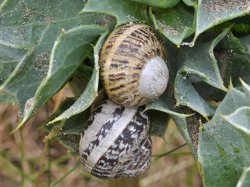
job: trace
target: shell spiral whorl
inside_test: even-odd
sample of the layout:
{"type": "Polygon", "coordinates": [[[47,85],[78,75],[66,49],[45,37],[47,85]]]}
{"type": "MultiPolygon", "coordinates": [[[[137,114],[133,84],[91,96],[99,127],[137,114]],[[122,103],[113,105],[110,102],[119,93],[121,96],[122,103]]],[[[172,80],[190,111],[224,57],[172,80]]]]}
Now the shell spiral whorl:
{"type": "Polygon", "coordinates": [[[143,114],[143,107],[135,108],[125,108],[124,106],[118,105],[109,100],[105,100],[102,104],[96,107],[88,122],[88,127],[81,136],[79,147],[80,154],[82,162],[86,170],[92,174],[100,178],[113,178],[135,176],[139,175],[146,171],[150,167],[151,151],[151,141],[148,133],[149,127],[149,121],[147,116],[143,114]]]}
{"type": "Polygon", "coordinates": [[[117,28],[108,37],[102,48],[100,56],[100,70],[101,78],[103,81],[104,87],[110,99],[119,104],[130,107],[143,105],[159,97],[166,89],[169,75],[167,66],[165,62],[166,54],[162,41],[157,36],[152,28],[143,24],[128,24],[117,28]]]}

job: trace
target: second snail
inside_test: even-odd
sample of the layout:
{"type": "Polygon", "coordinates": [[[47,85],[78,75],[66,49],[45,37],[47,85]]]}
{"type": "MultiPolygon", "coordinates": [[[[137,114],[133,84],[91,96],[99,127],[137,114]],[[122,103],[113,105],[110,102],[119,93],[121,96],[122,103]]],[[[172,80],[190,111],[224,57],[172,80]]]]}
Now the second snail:
{"type": "Polygon", "coordinates": [[[81,159],[85,169],[94,175],[101,178],[134,177],[142,174],[150,167],[151,151],[151,141],[149,135],[149,120],[141,106],[157,99],[165,90],[167,86],[169,75],[168,69],[166,63],[166,52],[162,42],[152,28],[143,24],[128,24],[116,28],[109,36],[103,46],[100,55],[100,73],[104,88],[107,94],[109,99],[100,104],[94,109],[88,122],[88,128],[82,133],[79,147],[81,159]]]}

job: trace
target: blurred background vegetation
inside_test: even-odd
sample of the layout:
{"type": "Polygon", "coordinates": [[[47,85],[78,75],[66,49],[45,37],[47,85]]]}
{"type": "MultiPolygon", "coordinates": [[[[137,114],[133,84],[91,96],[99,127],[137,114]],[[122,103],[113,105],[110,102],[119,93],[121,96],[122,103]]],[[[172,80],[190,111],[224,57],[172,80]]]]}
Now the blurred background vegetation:
{"type": "MultiPolygon", "coordinates": [[[[68,187],[72,186],[77,187],[104,187],[108,186],[108,181],[96,178],[85,172],[79,163],[78,158],[71,155],[64,146],[54,139],[47,141],[46,136],[47,132],[42,127],[43,122],[56,110],[61,102],[67,97],[74,96],[67,84],[61,91],[54,96],[46,106],[42,108],[36,116],[32,118],[24,128],[11,134],[12,131],[18,123],[18,109],[9,105],[1,104],[0,107],[0,187],[7,187],[17,186],[28,187],[35,187],[53,186],[68,187]]],[[[152,137],[153,143],[153,151],[152,164],[150,169],[145,175],[141,176],[140,182],[140,186],[147,187],[155,186],[160,187],[200,187],[202,186],[196,163],[188,146],[182,146],[186,142],[179,133],[172,121],[168,126],[164,139],[157,137],[152,137]],[[171,151],[179,147],[179,150],[171,151]]]]}

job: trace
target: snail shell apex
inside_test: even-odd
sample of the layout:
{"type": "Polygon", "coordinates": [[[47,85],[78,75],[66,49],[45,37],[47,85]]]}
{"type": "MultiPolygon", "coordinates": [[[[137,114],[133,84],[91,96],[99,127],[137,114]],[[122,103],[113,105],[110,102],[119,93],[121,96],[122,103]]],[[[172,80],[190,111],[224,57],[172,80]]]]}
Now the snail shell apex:
{"type": "Polygon", "coordinates": [[[141,24],[128,24],[117,28],[110,34],[103,46],[100,55],[100,70],[101,78],[103,81],[104,87],[110,99],[119,104],[130,107],[143,105],[159,97],[165,90],[167,86],[168,78],[169,74],[167,66],[165,62],[166,53],[162,42],[156,35],[153,29],[147,25],[141,24]]]}
{"type": "Polygon", "coordinates": [[[147,116],[143,114],[143,108],[126,108],[123,106],[117,105],[109,100],[107,100],[97,107],[88,121],[89,125],[88,127],[81,136],[79,148],[81,159],[85,169],[95,176],[102,178],[113,178],[135,176],[139,175],[146,171],[150,167],[151,151],[151,141],[148,133],[149,127],[149,121],[147,116]]]}

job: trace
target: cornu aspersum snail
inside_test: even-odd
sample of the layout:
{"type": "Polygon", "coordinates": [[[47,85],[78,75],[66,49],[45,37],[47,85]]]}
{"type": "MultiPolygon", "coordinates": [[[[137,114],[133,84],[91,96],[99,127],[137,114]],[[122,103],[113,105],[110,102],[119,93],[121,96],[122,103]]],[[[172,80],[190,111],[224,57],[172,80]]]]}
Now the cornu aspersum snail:
{"type": "Polygon", "coordinates": [[[149,127],[149,121],[147,116],[143,112],[143,107],[129,108],[116,104],[109,100],[104,100],[101,104],[96,107],[88,121],[88,127],[81,136],[79,147],[81,159],[85,169],[95,176],[102,178],[112,178],[136,176],[141,174],[149,168],[151,156],[151,141],[148,133],[149,127]]]}
{"type": "Polygon", "coordinates": [[[166,54],[162,41],[157,37],[154,31],[150,26],[142,24],[128,24],[117,28],[110,34],[103,46],[100,55],[100,72],[104,87],[110,99],[119,104],[130,107],[143,105],[158,98],[163,93],[167,86],[169,74],[167,66],[165,62],[166,54]]]}
{"type": "Polygon", "coordinates": [[[110,34],[103,46],[100,55],[100,72],[107,95],[110,99],[105,100],[94,109],[88,122],[88,128],[82,133],[79,145],[79,149],[82,162],[86,170],[92,174],[100,178],[134,177],[143,173],[148,169],[150,165],[152,144],[149,134],[149,119],[143,112],[143,105],[158,98],[166,89],[169,75],[168,69],[165,62],[166,54],[162,41],[156,35],[153,29],[146,25],[142,24],[128,24],[117,28],[110,34]]]}

